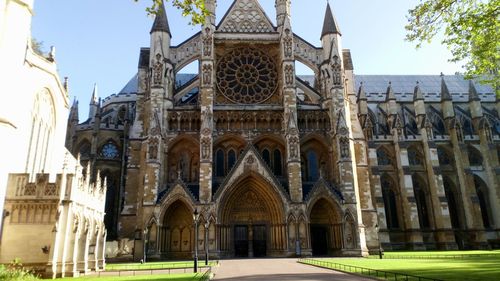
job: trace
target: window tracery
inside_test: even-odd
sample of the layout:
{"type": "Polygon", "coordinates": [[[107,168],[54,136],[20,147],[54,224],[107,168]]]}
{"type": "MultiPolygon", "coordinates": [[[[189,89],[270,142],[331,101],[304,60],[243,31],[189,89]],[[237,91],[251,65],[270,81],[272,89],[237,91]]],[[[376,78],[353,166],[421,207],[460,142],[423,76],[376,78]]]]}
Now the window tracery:
{"type": "Polygon", "coordinates": [[[249,48],[242,48],[233,50],[227,54],[218,62],[216,75],[217,79],[217,88],[224,96],[232,102],[243,104],[262,103],[271,97],[276,90],[278,84],[277,82],[278,72],[277,74],[276,64],[272,58],[260,50],[249,48]]]}

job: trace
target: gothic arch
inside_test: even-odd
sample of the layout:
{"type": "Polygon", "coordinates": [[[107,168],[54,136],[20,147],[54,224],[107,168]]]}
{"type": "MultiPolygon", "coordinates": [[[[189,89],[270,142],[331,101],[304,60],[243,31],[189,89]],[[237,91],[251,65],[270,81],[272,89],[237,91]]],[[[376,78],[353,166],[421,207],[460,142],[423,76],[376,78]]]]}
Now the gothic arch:
{"type": "MultiPolygon", "coordinates": [[[[254,206],[260,205],[264,207],[259,216],[273,223],[282,223],[285,219],[285,214],[284,205],[286,202],[286,196],[274,185],[260,175],[251,171],[244,174],[232,185],[222,191],[218,196],[219,200],[218,220],[222,223],[230,223],[240,219],[248,219],[248,217],[244,218],[245,214],[241,214],[242,217],[234,216],[233,212],[235,208],[238,209],[238,205],[241,200],[255,195],[254,199],[260,199],[254,206]]],[[[244,213],[244,208],[239,212],[244,213]]]]}
{"type": "Polygon", "coordinates": [[[473,145],[468,145],[467,148],[467,152],[470,166],[482,166],[483,164],[483,158],[480,151],[473,145]]]}
{"type": "Polygon", "coordinates": [[[484,228],[491,228],[493,223],[492,219],[493,219],[491,211],[490,195],[489,193],[488,186],[484,180],[478,175],[474,174],[473,179],[474,177],[474,182],[477,198],[480,208],[484,228]]]}
{"type": "Polygon", "coordinates": [[[91,149],[91,142],[86,138],[85,138],[81,140],[77,146],[76,153],[80,155],[80,157],[84,159],[88,159],[90,157],[91,149]]]}
{"type": "Polygon", "coordinates": [[[332,170],[331,163],[331,154],[328,148],[327,143],[323,139],[316,136],[309,136],[302,141],[300,149],[303,169],[302,174],[303,180],[308,181],[316,181],[320,177],[327,179],[331,178],[328,172],[332,170]]]}
{"type": "Polygon", "coordinates": [[[378,147],[376,151],[377,157],[377,161],[378,165],[390,165],[394,166],[395,161],[394,156],[394,155],[388,146],[382,145],[378,147]]]}
{"type": "Polygon", "coordinates": [[[380,179],[386,219],[386,224],[388,229],[397,229],[401,228],[403,219],[400,215],[402,209],[400,197],[400,193],[397,187],[397,181],[387,173],[381,175],[380,179]]]}
{"type": "Polygon", "coordinates": [[[415,199],[416,204],[419,218],[420,227],[423,229],[428,229],[432,228],[433,223],[432,212],[432,206],[430,200],[429,201],[430,196],[427,183],[423,176],[416,173],[412,174],[412,180],[415,199]]]}
{"type": "Polygon", "coordinates": [[[168,182],[173,182],[178,179],[179,175],[184,182],[194,182],[198,181],[199,165],[199,144],[197,140],[188,136],[180,136],[171,141],[168,146],[168,165],[170,166],[165,168],[169,170],[168,178],[168,182]]]}
{"type": "Polygon", "coordinates": [[[340,206],[330,196],[319,195],[315,199],[311,200],[307,207],[307,213],[309,218],[310,232],[310,243],[313,255],[318,256],[331,254],[335,251],[342,249],[344,237],[343,229],[344,221],[344,214],[340,206]]]}
{"type": "Polygon", "coordinates": [[[161,217],[162,225],[160,239],[160,251],[164,253],[169,257],[174,258],[186,258],[191,257],[191,252],[194,246],[193,221],[193,208],[191,204],[186,204],[186,200],[179,196],[176,200],[174,197],[168,207],[163,209],[163,213],[161,217]]]}
{"type": "Polygon", "coordinates": [[[443,175],[443,185],[448,204],[448,206],[450,213],[450,217],[452,228],[456,229],[460,229],[464,224],[464,220],[462,214],[463,210],[461,208],[462,204],[460,204],[459,198],[461,198],[459,189],[453,180],[449,176],[443,175]]]}

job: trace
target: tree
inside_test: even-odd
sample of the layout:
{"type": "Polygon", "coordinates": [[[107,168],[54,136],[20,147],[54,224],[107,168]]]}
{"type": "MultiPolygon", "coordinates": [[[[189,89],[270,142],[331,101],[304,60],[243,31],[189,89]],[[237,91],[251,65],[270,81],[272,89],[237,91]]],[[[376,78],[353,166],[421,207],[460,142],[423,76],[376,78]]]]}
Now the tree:
{"type": "MultiPolygon", "coordinates": [[[[205,0],[165,0],[172,2],[172,5],[182,11],[182,16],[186,17],[190,16],[191,18],[190,24],[194,25],[203,24],[206,16],[210,13],[208,11],[205,7],[205,0]]],[[[156,14],[161,6],[163,1],[164,0],[151,0],[152,4],[145,10],[150,14],[156,14]]],[[[133,1],[137,2],[140,0],[135,0],[133,1]]]]}
{"type": "Polygon", "coordinates": [[[425,42],[429,42],[440,32],[444,29],[444,38],[443,42],[450,50],[452,55],[451,62],[464,62],[465,75],[466,79],[476,78],[485,83],[492,85],[498,96],[500,93],[500,0],[421,0],[415,8],[409,10],[407,17],[408,23],[405,27],[407,31],[406,40],[416,43],[417,49],[425,42]]]}

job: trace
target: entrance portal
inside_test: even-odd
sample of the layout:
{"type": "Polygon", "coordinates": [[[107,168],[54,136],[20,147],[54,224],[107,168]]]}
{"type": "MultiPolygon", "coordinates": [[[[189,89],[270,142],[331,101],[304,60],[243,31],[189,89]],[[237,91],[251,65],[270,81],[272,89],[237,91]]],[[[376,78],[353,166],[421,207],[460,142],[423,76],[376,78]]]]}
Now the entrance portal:
{"type": "Polygon", "coordinates": [[[319,226],[315,225],[317,226],[311,226],[311,238],[312,254],[315,256],[320,256],[327,255],[328,253],[327,234],[327,230],[325,226],[319,226]]]}
{"type": "Polygon", "coordinates": [[[236,226],[235,227],[235,235],[234,242],[235,256],[238,257],[248,257],[248,227],[243,225],[238,225],[236,226]]]}
{"type": "Polygon", "coordinates": [[[315,202],[310,212],[310,234],[312,254],[316,256],[332,255],[342,249],[342,242],[343,238],[342,231],[342,221],[339,214],[340,212],[333,203],[323,198],[315,202]]]}
{"type": "Polygon", "coordinates": [[[253,246],[253,253],[254,257],[262,257],[266,256],[266,226],[262,225],[254,225],[253,228],[253,240],[252,238],[253,246]]]}
{"type": "Polygon", "coordinates": [[[238,183],[233,185],[226,193],[222,195],[220,202],[220,219],[221,225],[220,232],[220,246],[221,256],[250,257],[248,258],[283,255],[286,251],[286,225],[281,223],[284,219],[283,210],[283,201],[278,192],[258,175],[250,175],[241,179],[238,183]]]}
{"type": "Polygon", "coordinates": [[[255,225],[251,226],[243,225],[236,225],[234,228],[235,237],[234,235],[234,248],[236,257],[265,257],[266,255],[267,244],[266,233],[266,225],[255,225]]]}

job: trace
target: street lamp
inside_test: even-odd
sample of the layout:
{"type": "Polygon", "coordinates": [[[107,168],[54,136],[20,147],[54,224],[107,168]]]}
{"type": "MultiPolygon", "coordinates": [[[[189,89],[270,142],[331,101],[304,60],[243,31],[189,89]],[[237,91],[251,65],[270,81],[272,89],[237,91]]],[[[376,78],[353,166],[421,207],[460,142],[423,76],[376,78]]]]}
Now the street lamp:
{"type": "Polygon", "coordinates": [[[209,254],[208,247],[208,233],[209,223],[207,220],[204,225],[205,227],[205,265],[208,265],[208,258],[209,254]]]}
{"type": "Polygon", "coordinates": [[[384,258],[382,256],[382,249],[380,239],[379,226],[377,223],[375,227],[377,233],[378,243],[378,249],[379,259],[380,259],[384,258]]]}
{"type": "Polygon", "coordinates": [[[199,214],[197,209],[195,207],[195,210],[193,214],[193,218],[195,226],[195,238],[194,257],[194,273],[197,273],[198,265],[198,253],[197,249],[198,241],[198,222],[199,214]]]}
{"type": "Polygon", "coordinates": [[[147,237],[148,231],[147,226],[145,229],[144,227],[143,234],[143,262],[146,263],[147,253],[147,237]]]}

